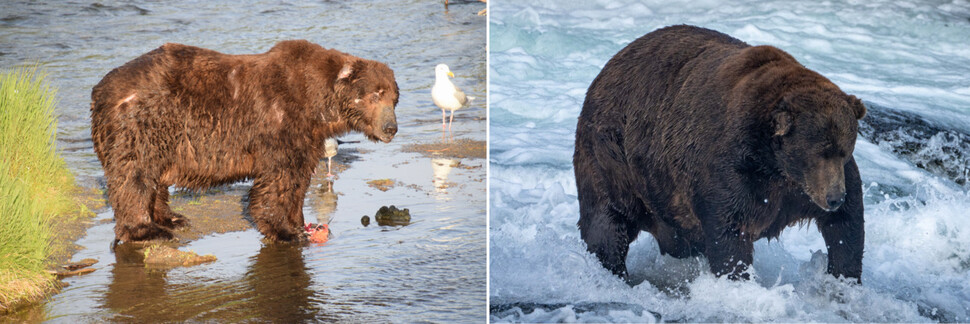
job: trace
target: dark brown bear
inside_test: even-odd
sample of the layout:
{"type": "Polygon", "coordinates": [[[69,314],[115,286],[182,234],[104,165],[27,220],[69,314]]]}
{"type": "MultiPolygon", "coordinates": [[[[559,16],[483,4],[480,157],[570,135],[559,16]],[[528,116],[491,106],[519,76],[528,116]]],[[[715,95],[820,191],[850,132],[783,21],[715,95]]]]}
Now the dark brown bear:
{"type": "Polygon", "coordinates": [[[325,139],[353,131],[363,132],[371,140],[389,142],[398,131],[394,111],[398,99],[398,88],[392,71],[385,64],[356,57],[302,40],[280,42],[266,53],[251,55],[228,55],[201,48],[177,44],[166,44],[131,61],[107,74],[92,91],[92,133],[95,150],[105,171],[111,205],[114,209],[116,242],[172,238],[171,229],[186,225],[184,217],[171,211],[168,205],[169,185],[198,189],[248,179],[253,179],[249,202],[249,211],[259,230],[270,240],[289,241],[300,238],[304,222],[302,208],[305,194],[315,167],[323,156],[325,139]]]}
{"type": "Polygon", "coordinates": [[[753,242],[763,237],[776,238],[785,227],[805,220],[815,220],[828,247],[828,273],[857,279],[861,276],[864,238],[864,215],[860,177],[853,155],[859,119],[866,113],[860,100],[844,93],[827,79],[799,64],[792,56],[772,46],[751,46],[719,32],[691,26],[674,26],[654,31],[632,42],[610,60],[590,86],[577,126],[574,163],[580,206],[579,230],[588,247],[612,273],[625,277],[628,246],[643,230],[651,233],[658,242],[661,253],[680,258],[702,254],[707,257],[713,274],[748,279],[747,268],[752,262],[753,242]]]}

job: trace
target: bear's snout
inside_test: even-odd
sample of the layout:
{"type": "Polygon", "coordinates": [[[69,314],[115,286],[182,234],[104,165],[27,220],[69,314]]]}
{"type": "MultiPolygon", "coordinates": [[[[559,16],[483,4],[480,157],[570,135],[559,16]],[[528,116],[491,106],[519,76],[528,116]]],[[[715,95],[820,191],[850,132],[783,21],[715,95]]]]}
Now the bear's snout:
{"type": "Polygon", "coordinates": [[[827,212],[833,212],[839,209],[845,201],[846,194],[843,168],[840,163],[823,163],[821,167],[813,174],[808,177],[808,181],[806,191],[814,203],[827,212]]]}
{"type": "Polygon", "coordinates": [[[831,192],[827,195],[826,199],[828,210],[833,211],[837,210],[843,204],[845,200],[845,195],[846,195],[844,191],[837,193],[831,192]]]}
{"type": "Polygon", "coordinates": [[[383,142],[387,143],[391,141],[398,130],[396,121],[396,117],[394,113],[394,108],[391,106],[387,106],[382,109],[381,118],[382,122],[380,127],[382,135],[380,138],[383,142]]]}

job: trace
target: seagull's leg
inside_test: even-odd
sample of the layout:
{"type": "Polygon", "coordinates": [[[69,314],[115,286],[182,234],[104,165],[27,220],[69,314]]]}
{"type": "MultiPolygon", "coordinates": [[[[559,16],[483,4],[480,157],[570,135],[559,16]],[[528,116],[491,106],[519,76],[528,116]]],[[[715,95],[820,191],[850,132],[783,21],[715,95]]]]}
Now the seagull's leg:
{"type": "Polygon", "coordinates": [[[451,126],[453,121],[454,111],[453,109],[451,112],[451,113],[448,125],[448,130],[451,131],[451,126]]]}
{"type": "Polygon", "coordinates": [[[327,177],[331,177],[335,176],[331,173],[331,167],[332,157],[328,157],[328,163],[327,161],[328,170],[327,177]]]}
{"type": "Polygon", "coordinates": [[[442,129],[444,130],[446,127],[445,121],[446,113],[444,108],[442,108],[442,129]]]}

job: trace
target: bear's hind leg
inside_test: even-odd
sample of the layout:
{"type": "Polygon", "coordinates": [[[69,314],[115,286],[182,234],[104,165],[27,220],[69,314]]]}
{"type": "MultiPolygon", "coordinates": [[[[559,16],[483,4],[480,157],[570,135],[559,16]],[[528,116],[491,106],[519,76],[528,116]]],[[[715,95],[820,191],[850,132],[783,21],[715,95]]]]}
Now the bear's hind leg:
{"type": "Polygon", "coordinates": [[[613,200],[609,188],[609,180],[604,178],[611,168],[601,166],[595,156],[616,154],[621,151],[616,144],[617,140],[592,143],[589,134],[585,133],[583,127],[578,127],[577,132],[576,151],[574,157],[574,166],[577,188],[577,194],[580,205],[580,218],[578,224],[582,240],[586,243],[587,250],[597,256],[603,266],[614,274],[622,278],[627,276],[626,260],[630,243],[634,241],[640,232],[640,224],[633,223],[628,215],[637,215],[613,200]],[[601,154],[596,154],[592,147],[602,148],[601,154]]]}
{"type": "Polygon", "coordinates": [[[684,258],[697,256],[701,254],[699,248],[688,239],[689,234],[678,230],[673,227],[668,225],[662,221],[657,221],[655,227],[648,229],[644,229],[652,234],[658,243],[659,249],[662,254],[666,254],[676,258],[684,258]]]}
{"type": "Polygon", "coordinates": [[[173,212],[169,205],[169,197],[168,186],[159,184],[154,195],[154,206],[152,218],[153,222],[157,225],[171,229],[176,229],[184,227],[188,225],[188,222],[186,218],[180,214],[173,212]]]}
{"type": "MultiPolygon", "coordinates": [[[[730,280],[750,280],[750,275],[747,271],[753,260],[753,241],[750,235],[733,226],[724,226],[715,222],[708,222],[703,224],[705,233],[705,255],[708,259],[711,272],[717,276],[727,275],[730,280]]],[[[740,218],[735,216],[724,218],[735,219],[740,218]]]]}
{"type": "Polygon", "coordinates": [[[603,266],[616,275],[625,278],[627,274],[626,261],[630,243],[635,240],[640,230],[638,226],[634,226],[625,221],[627,217],[617,210],[611,207],[609,203],[604,202],[586,209],[582,208],[584,204],[581,199],[579,227],[582,240],[586,242],[587,250],[597,256],[603,266]]]}
{"type": "Polygon", "coordinates": [[[141,171],[136,171],[135,163],[130,162],[124,164],[128,170],[110,170],[106,167],[106,175],[109,187],[109,197],[114,211],[116,240],[124,242],[143,241],[159,239],[169,240],[173,238],[171,231],[156,224],[152,221],[151,216],[154,203],[154,191],[155,183],[141,171]]]}

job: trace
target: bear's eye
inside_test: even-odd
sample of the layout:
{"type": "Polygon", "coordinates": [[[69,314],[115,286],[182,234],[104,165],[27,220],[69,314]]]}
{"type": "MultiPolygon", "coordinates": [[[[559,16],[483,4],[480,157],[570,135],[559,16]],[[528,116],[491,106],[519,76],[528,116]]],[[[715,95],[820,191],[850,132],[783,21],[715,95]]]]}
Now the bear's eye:
{"type": "Polygon", "coordinates": [[[838,149],[837,145],[830,143],[826,143],[821,147],[820,151],[820,155],[825,158],[834,158],[841,157],[845,154],[841,151],[843,150],[838,149]]]}

